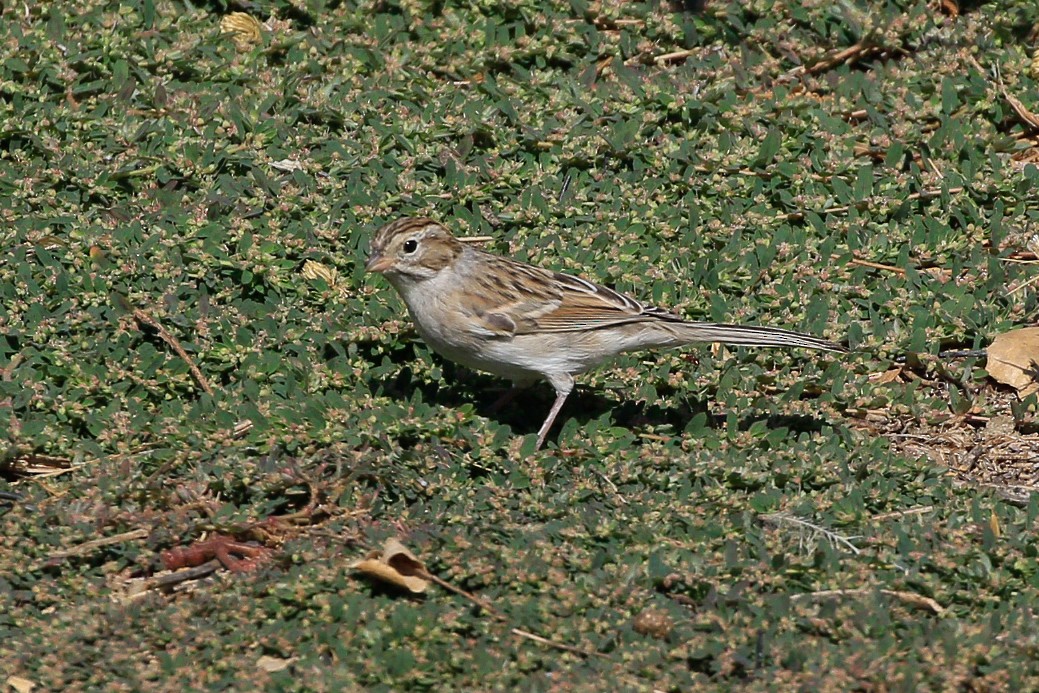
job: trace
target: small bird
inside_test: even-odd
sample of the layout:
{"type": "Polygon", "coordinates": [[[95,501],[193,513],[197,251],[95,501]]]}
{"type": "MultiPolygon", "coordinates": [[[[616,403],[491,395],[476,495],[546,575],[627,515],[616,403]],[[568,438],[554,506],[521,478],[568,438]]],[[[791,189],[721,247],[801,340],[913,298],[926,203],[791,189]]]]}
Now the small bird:
{"type": "Polygon", "coordinates": [[[455,238],[443,225],[426,218],[403,218],[384,225],[373,237],[365,271],[383,274],[403,299],[421,337],[438,354],[462,365],[512,380],[518,388],[544,378],[555,388],[556,398],[538,433],[536,449],[540,448],[574,385],[574,377],[621,353],[650,348],[714,342],[752,346],[800,347],[846,353],[847,349],[839,344],[805,334],[769,327],[690,322],[679,316],[581,278],[541,268],[482,251],[455,238]]]}

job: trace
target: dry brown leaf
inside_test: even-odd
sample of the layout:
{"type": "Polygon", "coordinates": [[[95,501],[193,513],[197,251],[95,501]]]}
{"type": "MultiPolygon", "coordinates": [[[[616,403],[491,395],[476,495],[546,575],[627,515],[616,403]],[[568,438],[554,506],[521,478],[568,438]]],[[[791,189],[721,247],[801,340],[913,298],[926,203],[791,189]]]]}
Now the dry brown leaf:
{"type": "Polygon", "coordinates": [[[253,46],[262,43],[263,26],[257,19],[247,13],[235,12],[224,16],[221,20],[220,25],[222,33],[230,36],[236,47],[240,51],[249,51],[253,46]]]}
{"type": "Polygon", "coordinates": [[[38,685],[34,682],[17,676],[9,676],[6,682],[12,689],[18,693],[29,693],[38,685]]]}
{"type": "Polygon", "coordinates": [[[869,381],[879,384],[886,384],[900,381],[902,372],[902,369],[898,367],[894,367],[882,373],[875,373],[869,376],[869,381]]]}
{"type": "Polygon", "coordinates": [[[386,543],[382,551],[372,551],[363,559],[354,563],[351,567],[370,577],[404,588],[415,594],[425,593],[430,581],[424,578],[427,573],[425,565],[396,538],[390,538],[386,543]]]}
{"type": "Polygon", "coordinates": [[[1039,391],[1039,327],[1031,327],[1011,331],[997,336],[987,350],[987,358],[986,369],[991,377],[1001,383],[1009,385],[1017,390],[1022,398],[1039,391]]]}
{"type": "Polygon", "coordinates": [[[935,266],[933,267],[929,267],[919,268],[921,273],[929,275],[939,282],[948,282],[952,280],[953,276],[951,269],[935,266]]]}
{"type": "Polygon", "coordinates": [[[259,657],[256,663],[257,667],[263,671],[270,673],[281,671],[289,667],[294,662],[296,658],[291,658],[285,659],[264,655],[259,657]]]}

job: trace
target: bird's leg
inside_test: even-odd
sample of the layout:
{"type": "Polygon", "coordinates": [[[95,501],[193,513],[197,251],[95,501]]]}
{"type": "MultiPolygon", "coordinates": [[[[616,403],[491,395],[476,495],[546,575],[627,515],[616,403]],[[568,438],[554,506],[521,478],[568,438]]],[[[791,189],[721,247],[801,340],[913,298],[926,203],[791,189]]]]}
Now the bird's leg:
{"type": "Polygon", "coordinates": [[[557,393],[556,399],[539,431],[535,449],[536,450],[541,448],[554,421],[566,400],[569,393],[557,393]]]}
{"type": "Polygon", "coordinates": [[[548,378],[556,391],[556,398],[544,422],[539,430],[535,450],[537,450],[541,448],[557,416],[574,386],[574,382],[573,377],[568,374],[548,378]]]}

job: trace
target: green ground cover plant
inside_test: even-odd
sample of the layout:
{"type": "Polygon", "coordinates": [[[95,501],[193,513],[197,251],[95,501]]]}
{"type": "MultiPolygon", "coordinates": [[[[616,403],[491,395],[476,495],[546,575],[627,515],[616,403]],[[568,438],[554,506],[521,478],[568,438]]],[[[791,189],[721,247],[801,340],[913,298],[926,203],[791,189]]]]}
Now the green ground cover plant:
{"type": "Polygon", "coordinates": [[[1036,533],[1039,448],[1034,395],[1023,396],[987,377],[983,350],[997,335],[1035,322],[1039,224],[1039,6],[1031,0],[838,2],[298,2],[219,3],[82,1],[4,4],[0,25],[0,682],[15,689],[526,690],[1025,690],[1039,688],[1036,533]],[[441,361],[417,337],[399,299],[382,278],[363,275],[369,237],[380,224],[402,215],[431,216],[495,252],[583,276],[699,320],[768,324],[844,341],[852,354],[709,348],[629,355],[583,378],[543,451],[533,452],[534,434],[553,396],[547,385],[522,394],[518,408],[486,414],[506,383],[441,361]],[[419,596],[367,578],[351,566],[395,537],[438,579],[419,596]]]}

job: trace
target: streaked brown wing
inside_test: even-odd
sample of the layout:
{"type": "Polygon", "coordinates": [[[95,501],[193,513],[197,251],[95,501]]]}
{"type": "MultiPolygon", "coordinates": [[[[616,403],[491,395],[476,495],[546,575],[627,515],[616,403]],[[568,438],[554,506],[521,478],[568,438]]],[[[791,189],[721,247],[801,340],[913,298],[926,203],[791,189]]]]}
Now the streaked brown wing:
{"type": "Polygon", "coordinates": [[[506,338],[516,335],[538,332],[537,322],[540,317],[557,309],[563,302],[563,293],[551,278],[551,273],[536,267],[480,251],[472,251],[467,258],[471,263],[472,284],[460,283],[456,290],[460,293],[458,303],[471,319],[471,325],[482,335],[506,338]]]}
{"type": "Polygon", "coordinates": [[[553,306],[542,304],[525,315],[526,319],[518,322],[517,334],[544,332],[563,332],[596,329],[635,322],[660,319],[681,322],[681,318],[661,309],[643,305],[630,297],[608,288],[571,275],[539,269],[542,274],[541,281],[549,283],[557,289],[558,301],[553,306]]]}
{"type": "Polygon", "coordinates": [[[661,320],[672,322],[683,322],[680,317],[656,307],[646,306],[623,294],[574,276],[552,271],[480,252],[480,259],[486,270],[477,275],[476,286],[480,291],[469,296],[467,302],[482,331],[501,337],[550,332],[567,332],[602,328],[635,322],[661,320]]]}

